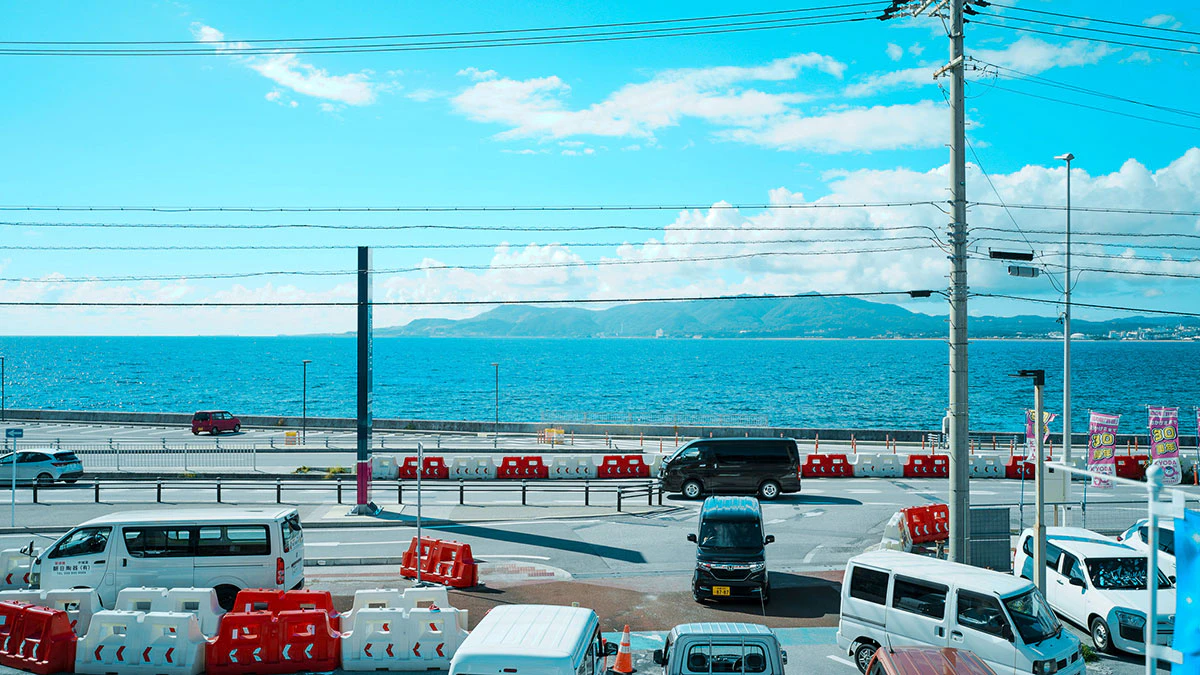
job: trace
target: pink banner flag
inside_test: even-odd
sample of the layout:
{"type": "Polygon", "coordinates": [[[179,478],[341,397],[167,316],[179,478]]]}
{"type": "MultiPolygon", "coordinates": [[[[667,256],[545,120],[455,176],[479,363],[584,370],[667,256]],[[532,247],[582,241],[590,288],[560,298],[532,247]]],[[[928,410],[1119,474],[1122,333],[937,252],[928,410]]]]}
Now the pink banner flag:
{"type": "MultiPolygon", "coordinates": [[[[1115,456],[1116,436],[1120,415],[1114,415],[1092,412],[1090,416],[1089,427],[1089,447],[1087,459],[1087,467],[1089,471],[1110,476],[1115,474],[1115,456]]],[[[1112,488],[1113,484],[1111,480],[1093,476],[1092,486],[1098,488],[1112,488]]]]}
{"type": "MultiPolygon", "coordinates": [[[[1026,434],[1026,456],[1036,456],[1036,440],[1034,428],[1034,419],[1037,411],[1028,409],[1025,412],[1026,434]]],[[[1048,441],[1050,436],[1049,423],[1053,421],[1057,416],[1057,414],[1043,411],[1043,442],[1048,441]]]]}
{"type": "Polygon", "coordinates": [[[1179,460],[1178,425],[1178,407],[1147,406],[1149,414],[1149,427],[1151,439],[1150,455],[1153,464],[1162,468],[1164,485],[1177,485],[1181,482],[1182,474],[1179,460]]]}

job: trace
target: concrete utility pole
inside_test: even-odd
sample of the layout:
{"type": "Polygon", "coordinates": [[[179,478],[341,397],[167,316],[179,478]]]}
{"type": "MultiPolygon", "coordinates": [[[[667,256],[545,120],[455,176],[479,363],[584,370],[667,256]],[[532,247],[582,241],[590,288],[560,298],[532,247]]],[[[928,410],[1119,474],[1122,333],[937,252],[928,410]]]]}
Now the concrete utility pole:
{"type": "Polygon", "coordinates": [[[351,515],[376,515],[382,510],[370,501],[371,477],[371,441],[373,425],[372,402],[372,370],[373,364],[372,315],[372,279],[371,275],[372,257],[369,247],[362,246],[357,249],[358,266],[357,279],[358,298],[357,303],[357,459],[356,467],[357,501],[351,515]]]}
{"type": "Polygon", "coordinates": [[[1066,206],[1066,246],[1065,259],[1063,329],[1064,333],[1063,398],[1063,434],[1064,464],[1070,466],[1072,459],[1071,406],[1071,377],[1070,373],[1071,357],[1071,205],[1070,169],[1074,154],[1067,153],[1054,158],[1066,162],[1067,171],[1066,184],[1067,191],[1066,206]]]}

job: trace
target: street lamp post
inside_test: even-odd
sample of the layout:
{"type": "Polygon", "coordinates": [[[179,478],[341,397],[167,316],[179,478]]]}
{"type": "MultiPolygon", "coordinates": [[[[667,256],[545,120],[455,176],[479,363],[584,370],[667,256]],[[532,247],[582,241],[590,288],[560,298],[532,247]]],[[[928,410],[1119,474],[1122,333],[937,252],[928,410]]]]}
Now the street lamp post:
{"type": "Polygon", "coordinates": [[[302,399],[302,444],[306,444],[307,409],[307,365],[313,361],[307,359],[302,360],[303,372],[302,399]]]}
{"type": "Polygon", "coordinates": [[[1063,326],[1064,334],[1063,393],[1063,433],[1064,463],[1070,466],[1072,459],[1071,407],[1071,379],[1070,370],[1071,358],[1070,354],[1071,338],[1071,189],[1071,162],[1074,158],[1073,154],[1067,153],[1055,157],[1055,159],[1065,161],[1067,170],[1066,183],[1067,198],[1066,196],[1065,271],[1063,288],[1064,298],[1063,326]]]}
{"type": "Polygon", "coordinates": [[[5,378],[4,371],[5,365],[5,357],[0,355],[0,421],[6,420],[5,378]]]}
{"type": "Polygon", "coordinates": [[[495,362],[491,364],[495,370],[495,412],[493,432],[493,445],[494,449],[498,447],[498,423],[499,419],[498,408],[498,393],[499,389],[498,378],[498,371],[499,363],[495,362]]]}
{"type": "Polygon", "coordinates": [[[1034,383],[1035,405],[1034,431],[1036,442],[1035,481],[1035,514],[1033,564],[1033,583],[1044,596],[1046,591],[1045,584],[1045,552],[1046,537],[1044,518],[1045,497],[1044,492],[1044,436],[1042,431],[1044,410],[1043,397],[1043,390],[1045,382],[1045,370],[1021,370],[1015,376],[1032,378],[1034,383]]]}

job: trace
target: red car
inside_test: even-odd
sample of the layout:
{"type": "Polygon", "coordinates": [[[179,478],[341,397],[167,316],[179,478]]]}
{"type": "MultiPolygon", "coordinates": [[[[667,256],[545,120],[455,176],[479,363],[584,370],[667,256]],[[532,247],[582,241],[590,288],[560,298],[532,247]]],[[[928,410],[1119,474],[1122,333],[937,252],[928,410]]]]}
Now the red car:
{"type": "Polygon", "coordinates": [[[996,675],[987,665],[971,651],[951,648],[933,648],[900,647],[893,649],[881,648],[877,650],[866,671],[866,675],[996,675]]]}
{"type": "Polygon", "coordinates": [[[214,435],[227,431],[239,432],[241,427],[239,418],[226,411],[199,411],[193,415],[191,426],[192,434],[197,435],[203,431],[207,431],[214,435]]]}

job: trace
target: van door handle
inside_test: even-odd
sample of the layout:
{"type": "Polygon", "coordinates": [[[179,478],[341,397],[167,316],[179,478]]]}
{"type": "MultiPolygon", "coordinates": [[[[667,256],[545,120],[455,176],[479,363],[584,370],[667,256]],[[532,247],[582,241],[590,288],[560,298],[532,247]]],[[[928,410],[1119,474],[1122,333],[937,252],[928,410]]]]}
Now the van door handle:
{"type": "Polygon", "coordinates": [[[963,634],[961,631],[955,630],[951,632],[951,637],[953,638],[957,638],[961,640],[963,638],[963,634]]]}
{"type": "Polygon", "coordinates": [[[98,565],[102,565],[106,563],[106,560],[101,559],[103,560],[97,560],[93,561],[93,564],[98,565]]]}
{"type": "Polygon", "coordinates": [[[122,561],[122,567],[126,567],[128,562],[127,559],[123,558],[122,561]]]}
{"type": "Polygon", "coordinates": [[[945,635],[944,627],[938,626],[939,627],[935,627],[935,635],[939,637],[944,637],[945,635]]]}

